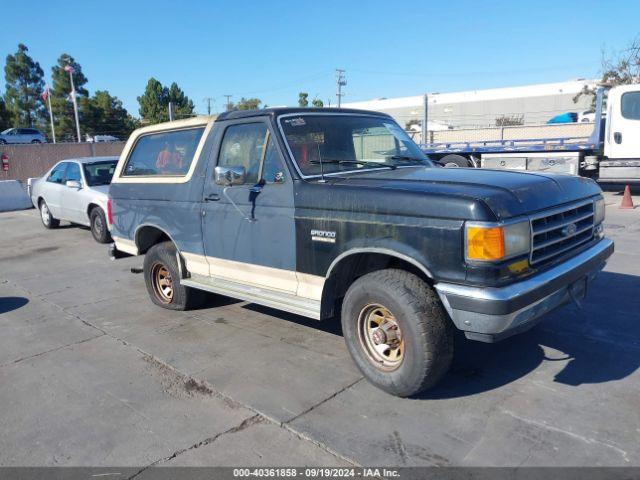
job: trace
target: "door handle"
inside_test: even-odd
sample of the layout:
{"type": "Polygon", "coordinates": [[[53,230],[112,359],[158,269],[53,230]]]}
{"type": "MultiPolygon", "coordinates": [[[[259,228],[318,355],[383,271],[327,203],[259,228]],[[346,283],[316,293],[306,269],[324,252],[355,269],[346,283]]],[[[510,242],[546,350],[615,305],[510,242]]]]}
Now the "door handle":
{"type": "Polygon", "coordinates": [[[615,143],[620,144],[622,143],[622,134],[619,132],[614,132],[614,139],[615,143]]]}
{"type": "Polygon", "coordinates": [[[220,200],[220,196],[217,194],[208,194],[204,199],[205,202],[219,201],[220,200]]]}

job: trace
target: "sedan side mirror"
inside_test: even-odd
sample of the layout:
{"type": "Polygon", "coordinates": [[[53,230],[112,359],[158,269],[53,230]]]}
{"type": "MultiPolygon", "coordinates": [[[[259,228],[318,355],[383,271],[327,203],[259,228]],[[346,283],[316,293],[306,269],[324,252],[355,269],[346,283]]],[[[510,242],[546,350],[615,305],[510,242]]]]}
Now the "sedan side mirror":
{"type": "Polygon", "coordinates": [[[66,186],[70,188],[81,189],[82,187],[81,182],[73,180],[70,180],[66,181],[66,186]]]}
{"type": "Polygon", "coordinates": [[[245,168],[241,166],[232,166],[228,167],[220,166],[215,167],[215,182],[216,184],[225,186],[240,185],[244,184],[246,175],[245,168]]]}

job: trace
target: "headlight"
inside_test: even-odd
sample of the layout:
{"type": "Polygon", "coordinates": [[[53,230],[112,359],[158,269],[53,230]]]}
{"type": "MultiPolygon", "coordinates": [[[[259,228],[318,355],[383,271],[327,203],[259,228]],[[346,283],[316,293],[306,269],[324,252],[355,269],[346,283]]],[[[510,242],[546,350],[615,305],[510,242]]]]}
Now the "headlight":
{"type": "Polygon", "coordinates": [[[485,224],[469,222],[465,226],[466,259],[472,261],[498,261],[529,253],[531,237],[529,220],[501,225],[503,224],[485,224]]]}
{"type": "Polygon", "coordinates": [[[605,218],[605,202],[603,198],[600,198],[594,201],[594,224],[597,225],[603,222],[605,218]]]}

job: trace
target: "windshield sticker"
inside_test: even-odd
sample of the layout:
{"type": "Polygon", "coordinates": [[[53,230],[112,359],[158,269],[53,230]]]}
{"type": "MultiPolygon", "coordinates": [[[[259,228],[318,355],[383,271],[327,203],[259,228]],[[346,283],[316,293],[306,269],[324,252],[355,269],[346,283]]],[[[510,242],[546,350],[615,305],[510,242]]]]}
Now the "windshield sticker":
{"type": "Polygon", "coordinates": [[[287,119],[283,121],[291,126],[295,127],[307,125],[304,119],[300,117],[296,117],[298,118],[287,119]]]}

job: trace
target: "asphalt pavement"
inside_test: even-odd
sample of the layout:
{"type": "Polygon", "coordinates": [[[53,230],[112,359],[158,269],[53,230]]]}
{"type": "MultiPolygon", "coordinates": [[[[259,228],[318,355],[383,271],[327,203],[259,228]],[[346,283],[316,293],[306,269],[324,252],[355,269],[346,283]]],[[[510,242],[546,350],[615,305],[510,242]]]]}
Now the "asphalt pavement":
{"type": "Polygon", "coordinates": [[[640,466],[640,210],[617,210],[620,195],[607,192],[606,234],[616,241],[616,253],[591,288],[581,311],[572,305],[550,314],[534,330],[492,346],[457,338],[453,368],[438,387],[414,399],[397,399],[371,386],[350,361],[337,321],[325,323],[214,295],[203,309],[175,313],[155,307],[148,299],[142,276],[130,272],[142,264],[142,256],[110,262],[105,246],[95,243],[87,229],[66,224],[53,231],[44,230],[35,210],[0,213],[0,459],[0,466],[130,466],[142,469],[152,465],[237,466],[347,466],[640,466]]]}

